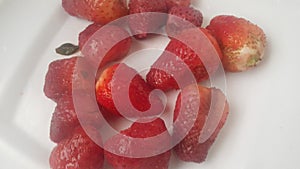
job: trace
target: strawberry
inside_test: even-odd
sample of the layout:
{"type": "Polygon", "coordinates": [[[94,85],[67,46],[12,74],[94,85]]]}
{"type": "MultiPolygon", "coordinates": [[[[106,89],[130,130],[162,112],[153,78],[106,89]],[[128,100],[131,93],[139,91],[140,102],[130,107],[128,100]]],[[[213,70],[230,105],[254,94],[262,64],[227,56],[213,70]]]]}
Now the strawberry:
{"type": "Polygon", "coordinates": [[[91,98],[85,93],[80,93],[82,94],[77,94],[77,97],[81,97],[81,100],[76,102],[77,104],[75,109],[73,98],[69,96],[65,96],[58,100],[57,105],[54,112],[52,116],[50,128],[50,138],[53,142],[58,143],[62,140],[69,137],[77,126],[80,126],[79,119],[80,117],[81,123],[81,124],[86,125],[92,126],[96,128],[100,127],[102,123],[103,118],[98,114],[98,108],[92,105],[91,98]]]}
{"type": "Polygon", "coordinates": [[[101,24],[105,24],[119,18],[128,14],[128,10],[124,1],[122,0],[62,0],[62,5],[66,12],[73,16],[79,17],[85,19],[101,24]]]}
{"type": "Polygon", "coordinates": [[[79,122],[73,104],[72,98],[68,97],[64,98],[62,98],[59,100],[52,117],[50,128],[50,138],[53,142],[58,143],[63,139],[69,137],[72,133],[75,127],[79,126],[79,122]]]}
{"type": "Polygon", "coordinates": [[[262,60],[266,44],[266,37],[262,29],[256,25],[247,20],[246,19],[228,15],[220,15],[213,18],[210,23],[206,28],[210,30],[217,40],[223,52],[224,57],[222,61],[224,66],[225,70],[233,72],[238,72],[247,70],[256,66],[262,60]]]}
{"type": "Polygon", "coordinates": [[[166,128],[163,120],[159,119],[155,119],[154,121],[146,123],[141,123],[137,122],[133,123],[131,127],[125,130],[121,131],[121,133],[112,137],[106,141],[104,155],[108,162],[112,165],[114,169],[167,169],[168,167],[171,154],[171,150],[164,151],[165,146],[169,146],[170,142],[170,135],[166,132],[166,128]],[[146,139],[156,137],[160,134],[164,136],[160,139],[154,139],[150,141],[146,139]],[[134,157],[134,153],[140,155],[143,157],[134,157]],[[137,141],[138,139],[142,139],[141,141],[137,141]],[[158,153],[152,155],[153,152],[158,153]]]}
{"type": "Polygon", "coordinates": [[[202,13],[198,10],[191,7],[181,6],[174,6],[169,10],[168,21],[167,19],[166,30],[167,34],[172,37],[176,34],[177,34],[184,29],[196,27],[201,27],[203,21],[203,17],[202,13]]]}
{"type": "Polygon", "coordinates": [[[65,95],[71,96],[72,94],[72,90],[80,90],[88,88],[94,83],[94,79],[91,72],[90,67],[82,57],[72,57],[72,58],[57,60],[50,63],[47,74],[46,75],[44,87],[44,92],[47,97],[57,102],[59,99],[65,95]]]}
{"type": "Polygon", "coordinates": [[[104,70],[98,79],[96,85],[96,96],[98,104],[111,113],[120,116],[120,115],[134,117],[138,117],[159,114],[162,110],[163,107],[157,95],[156,95],[151,99],[153,104],[150,103],[149,99],[152,89],[136,71],[125,64],[116,64],[111,66],[104,70]],[[131,109],[131,103],[134,106],[131,109]],[[139,112],[143,112],[142,116],[139,112]],[[136,109],[137,111],[133,110],[136,109]]]}
{"type": "Polygon", "coordinates": [[[211,74],[215,72],[218,68],[220,63],[219,59],[222,58],[222,54],[217,42],[211,34],[206,29],[202,28],[192,28],[183,31],[178,35],[170,41],[162,55],[159,58],[152,66],[150,70],[147,75],[147,81],[152,87],[160,89],[166,91],[172,89],[176,89],[181,88],[191,83],[200,82],[205,80],[209,78],[208,72],[211,74]],[[192,79],[190,74],[191,73],[195,80],[192,79]]]}
{"type": "Polygon", "coordinates": [[[85,44],[89,39],[89,38],[93,37],[91,36],[103,26],[101,25],[96,23],[92,23],[81,32],[80,33],[78,38],[79,46],[80,50],[82,50],[85,44]]]}
{"type": "Polygon", "coordinates": [[[177,98],[176,105],[174,112],[174,124],[176,124],[174,128],[175,136],[186,136],[174,148],[177,155],[180,159],[184,161],[195,162],[199,163],[205,161],[207,155],[209,150],[223,126],[227,118],[229,109],[228,104],[224,95],[221,91],[215,88],[208,88],[194,85],[184,88],[177,98]]]}
{"type": "Polygon", "coordinates": [[[175,6],[183,6],[187,7],[190,6],[191,2],[191,0],[166,0],[167,8],[170,9],[175,6]]]}
{"type": "Polygon", "coordinates": [[[165,24],[166,20],[166,16],[160,15],[159,18],[157,14],[150,14],[152,13],[145,14],[145,12],[156,12],[167,13],[167,9],[166,5],[165,0],[150,0],[152,1],[144,0],[130,0],[129,5],[129,12],[131,16],[129,16],[129,26],[133,35],[137,38],[146,38],[148,33],[152,33],[156,32],[159,28],[165,24]]]}
{"type": "Polygon", "coordinates": [[[100,66],[101,68],[109,62],[115,61],[123,58],[127,55],[129,51],[131,46],[132,40],[129,34],[126,30],[122,28],[117,26],[111,25],[102,26],[95,23],[89,26],[83,31],[79,34],[79,45],[82,52],[84,56],[90,63],[96,67],[100,66]]]}
{"type": "MultiPolygon", "coordinates": [[[[52,150],[49,161],[51,169],[102,169],[104,161],[103,150],[100,146],[95,143],[89,137],[81,127],[77,127],[74,131],[71,137],[63,140],[52,150]]],[[[101,142],[101,138],[98,132],[93,128],[89,128],[89,132],[93,132],[95,137],[97,138],[97,142],[101,142]]]]}

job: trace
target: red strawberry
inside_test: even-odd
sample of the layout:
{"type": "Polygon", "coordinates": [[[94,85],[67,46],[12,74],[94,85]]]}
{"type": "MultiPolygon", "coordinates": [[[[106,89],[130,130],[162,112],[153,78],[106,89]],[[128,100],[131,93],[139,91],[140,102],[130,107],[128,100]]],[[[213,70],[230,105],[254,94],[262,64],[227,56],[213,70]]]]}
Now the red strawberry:
{"type": "Polygon", "coordinates": [[[174,147],[175,152],[180,159],[184,161],[198,162],[199,163],[205,161],[207,155],[210,148],[214,142],[225,122],[229,112],[228,104],[224,95],[220,90],[213,88],[207,88],[200,86],[196,87],[194,86],[189,86],[183,89],[176,102],[176,105],[174,113],[174,121],[175,125],[174,130],[175,136],[185,136],[183,140],[179,144],[174,147]]]}
{"type": "Polygon", "coordinates": [[[247,20],[242,18],[238,18],[234,16],[221,15],[213,18],[210,23],[206,28],[210,30],[217,40],[223,52],[224,57],[222,61],[224,66],[225,70],[229,71],[234,72],[244,71],[254,67],[262,60],[266,44],[266,37],[262,29],[247,20]]]}
{"type": "Polygon", "coordinates": [[[81,118],[80,119],[81,124],[86,125],[92,126],[96,128],[100,127],[102,123],[102,119],[103,119],[98,113],[98,107],[92,105],[91,99],[88,94],[84,93],[80,93],[82,94],[77,94],[77,98],[78,96],[82,100],[76,101],[77,104],[75,109],[73,98],[69,96],[65,96],[58,100],[57,105],[54,112],[52,116],[50,128],[50,138],[53,142],[57,143],[64,139],[69,137],[77,126],[80,126],[79,120],[77,119],[81,118]]]}
{"type": "Polygon", "coordinates": [[[145,14],[145,12],[157,12],[166,13],[167,11],[165,0],[150,0],[152,1],[146,0],[130,0],[129,5],[129,10],[130,14],[136,14],[129,17],[129,26],[131,30],[131,31],[136,38],[146,38],[148,33],[153,33],[157,31],[161,26],[165,24],[166,20],[166,16],[162,15],[161,15],[153,14],[147,13],[149,14],[145,14]]]}
{"type": "Polygon", "coordinates": [[[186,7],[190,6],[191,2],[191,0],[166,0],[166,2],[168,9],[170,9],[175,6],[186,6],[186,7]]]}
{"type": "Polygon", "coordinates": [[[161,89],[165,91],[172,89],[176,89],[181,88],[191,83],[200,82],[209,78],[209,74],[214,73],[218,68],[220,63],[219,59],[223,57],[220,49],[216,41],[206,29],[200,28],[192,28],[183,31],[177,36],[170,41],[162,55],[159,58],[152,66],[149,73],[147,75],[147,82],[155,88],[161,89]],[[194,76],[195,80],[193,82],[190,76],[194,76]]]}
{"type": "Polygon", "coordinates": [[[198,10],[191,7],[181,6],[175,6],[170,9],[166,26],[166,31],[168,35],[172,37],[177,34],[181,31],[188,28],[199,27],[201,27],[203,21],[203,17],[202,13],[198,10]]]}
{"type": "Polygon", "coordinates": [[[136,71],[125,64],[116,64],[103,71],[98,80],[96,86],[96,96],[98,104],[113,114],[117,115],[121,115],[132,117],[139,117],[158,114],[162,111],[163,105],[162,105],[158,96],[153,96],[155,97],[151,99],[153,102],[152,106],[149,101],[149,97],[152,89],[136,71]],[[146,113],[142,115],[133,110],[136,109],[141,112],[146,113]],[[130,107],[132,103],[133,107],[130,107]],[[117,105],[119,109],[115,106],[117,105]],[[116,71],[118,72],[116,75],[116,71]]]}
{"type": "Polygon", "coordinates": [[[94,23],[86,28],[83,32],[80,33],[79,38],[79,45],[82,52],[84,56],[88,59],[90,63],[96,67],[98,67],[101,60],[100,68],[109,62],[124,58],[128,53],[130,49],[132,40],[128,32],[124,29],[120,27],[111,25],[107,25],[102,27],[94,23]]]}
{"type": "Polygon", "coordinates": [[[85,44],[94,33],[102,27],[102,25],[96,23],[92,23],[94,24],[91,24],[87,27],[81,32],[80,33],[78,38],[79,46],[80,50],[82,50],[85,44]]]}
{"type": "Polygon", "coordinates": [[[79,126],[79,122],[73,104],[72,98],[68,97],[64,98],[62,98],[59,100],[52,117],[50,129],[50,138],[53,142],[57,143],[61,141],[61,140],[70,136],[75,128],[79,126]]]}
{"type": "Polygon", "coordinates": [[[105,149],[104,153],[107,160],[113,167],[115,169],[167,169],[168,167],[171,154],[171,150],[164,151],[163,149],[168,147],[170,143],[170,137],[166,130],[165,123],[161,119],[157,119],[153,121],[146,123],[140,123],[136,122],[128,129],[121,131],[121,134],[116,135],[107,140],[105,144],[105,149]],[[164,136],[160,139],[156,139],[149,141],[148,138],[158,137],[159,133],[164,136]],[[143,157],[131,157],[136,153],[143,157]],[[141,141],[136,141],[136,140],[143,138],[141,141]],[[155,152],[156,154],[151,154],[155,152]]]}
{"type": "MultiPolygon", "coordinates": [[[[51,155],[49,160],[51,169],[102,169],[103,167],[104,156],[103,155],[103,149],[98,145],[92,141],[82,128],[79,127],[74,130],[72,137],[61,141],[52,151],[51,155]]],[[[97,142],[101,142],[101,138],[96,130],[92,128],[89,128],[89,131],[94,133],[94,135],[97,139],[97,142]]]]}
{"type": "Polygon", "coordinates": [[[66,12],[68,12],[70,15],[75,16],[82,18],[101,24],[105,24],[128,14],[128,10],[124,1],[122,0],[62,0],[62,5],[66,12]]]}
{"type": "Polygon", "coordinates": [[[72,95],[72,90],[80,90],[89,88],[94,83],[94,79],[91,72],[90,67],[82,57],[72,57],[72,58],[57,60],[50,63],[47,74],[46,75],[44,87],[44,92],[47,97],[55,101],[58,101],[61,97],[65,95],[70,96],[72,95]],[[75,82],[73,85],[73,81],[75,82]]]}

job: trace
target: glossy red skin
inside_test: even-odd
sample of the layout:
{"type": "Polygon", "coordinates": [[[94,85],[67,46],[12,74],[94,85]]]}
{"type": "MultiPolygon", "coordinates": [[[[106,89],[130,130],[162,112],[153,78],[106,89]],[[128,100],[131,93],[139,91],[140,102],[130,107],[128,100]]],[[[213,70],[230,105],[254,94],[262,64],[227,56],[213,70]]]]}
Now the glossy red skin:
{"type": "Polygon", "coordinates": [[[122,116],[120,114],[114,105],[111,92],[111,81],[116,68],[117,68],[118,64],[116,64],[104,70],[101,75],[100,75],[96,84],[96,96],[98,104],[106,110],[111,113],[118,116],[122,116]],[[100,78],[104,78],[103,82],[99,82],[100,78]]]}
{"type": "Polygon", "coordinates": [[[119,18],[128,14],[128,10],[126,6],[126,3],[122,0],[98,0],[100,1],[92,0],[62,0],[62,5],[66,12],[67,12],[71,15],[101,24],[105,24],[119,18]]]}
{"type": "Polygon", "coordinates": [[[191,0],[166,0],[167,8],[170,9],[175,6],[186,6],[186,7],[190,6],[191,2],[191,0]]]}
{"type": "MultiPolygon", "coordinates": [[[[63,140],[52,150],[49,161],[51,169],[67,169],[65,168],[72,169],[102,169],[104,161],[103,149],[92,141],[86,134],[84,130],[80,127],[78,127],[73,132],[71,137],[63,140]]],[[[101,141],[101,138],[95,129],[89,127],[89,131],[93,131],[99,141],[101,141]]]]}
{"type": "MultiPolygon", "coordinates": [[[[112,85],[116,85],[114,87],[123,89],[127,87],[122,83],[122,79],[126,79],[125,75],[121,77],[115,79],[114,83],[112,83],[113,77],[117,69],[119,69],[126,74],[136,74],[130,83],[129,89],[129,93],[124,93],[129,95],[130,100],[135,109],[139,111],[143,112],[150,109],[151,105],[149,101],[149,96],[152,89],[137,72],[133,69],[124,64],[116,64],[111,66],[104,70],[98,79],[96,86],[96,96],[98,104],[102,107],[107,111],[114,115],[119,116],[127,115],[132,117],[136,117],[140,115],[135,114],[131,114],[131,112],[124,112],[121,114],[117,109],[113,100],[112,89],[112,85]]],[[[158,97],[155,101],[159,102],[158,97]]]]}
{"type": "Polygon", "coordinates": [[[184,43],[174,38],[170,41],[165,50],[166,51],[159,58],[152,66],[146,78],[148,83],[155,88],[157,88],[166,91],[173,89],[178,89],[180,88],[173,77],[177,76],[177,81],[185,81],[186,85],[194,82],[190,82],[184,79],[188,72],[192,72],[192,73],[197,83],[208,79],[209,77],[208,71],[213,74],[218,68],[220,64],[220,60],[222,57],[222,53],[218,44],[214,37],[210,34],[208,30],[201,28],[191,28],[184,31],[178,35],[179,39],[187,41],[192,45],[197,46],[194,50],[203,50],[203,52],[205,48],[208,53],[200,57],[204,57],[207,61],[206,68],[200,58],[194,51],[184,43]],[[212,45],[209,44],[204,41],[194,39],[193,34],[198,33],[200,31],[203,33],[212,45]],[[171,69],[169,74],[164,71],[157,69],[156,67],[166,70],[171,69]],[[173,54],[172,59],[164,59],[170,56],[169,52],[173,54]],[[182,63],[185,63],[189,69],[185,68],[182,63]],[[183,62],[178,61],[175,56],[181,59],[183,62]],[[175,65],[172,67],[168,67],[168,65],[175,65]],[[217,52],[217,56],[215,56],[217,52]]]}
{"type": "Polygon", "coordinates": [[[112,25],[107,25],[104,27],[95,23],[90,25],[84,30],[79,34],[79,46],[84,56],[90,64],[101,68],[110,62],[118,60],[124,58],[128,53],[131,47],[132,41],[131,37],[128,32],[124,29],[120,27],[112,25]],[[100,61],[100,66],[99,64],[100,61]]]}
{"type": "MultiPolygon", "coordinates": [[[[143,15],[138,15],[130,16],[129,19],[129,26],[132,33],[137,38],[141,39],[146,38],[149,32],[155,32],[166,23],[166,16],[158,17],[154,14],[155,15],[148,14],[147,16],[143,15]]],[[[167,13],[167,9],[166,5],[165,0],[150,0],[152,1],[146,0],[130,0],[129,5],[129,13],[132,14],[137,14],[147,12],[154,12],[167,13]]]]}
{"type": "Polygon", "coordinates": [[[183,6],[174,6],[169,10],[169,14],[166,26],[166,31],[168,36],[172,37],[177,34],[181,32],[184,28],[185,29],[196,27],[201,27],[201,26],[203,22],[203,17],[202,13],[198,10],[191,7],[183,6]]]}
{"type": "MultiPolygon", "coordinates": [[[[209,150],[213,144],[220,131],[224,125],[226,121],[228,115],[229,109],[227,101],[221,99],[226,99],[224,95],[220,90],[213,88],[209,88],[198,86],[200,97],[200,102],[198,110],[197,116],[192,127],[188,132],[182,141],[173,148],[177,156],[183,161],[200,163],[206,160],[209,150]],[[212,133],[207,140],[201,143],[199,141],[200,136],[204,134],[204,132],[208,131],[202,131],[204,127],[205,123],[207,123],[208,119],[208,113],[216,113],[222,116],[219,122],[216,121],[215,123],[218,123],[216,129],[212,133]],[[211,103],[212,96],[212,90],[214,93],[214,97],[216,104],[215,103],[213,109],[211,103]],[[211,108],[212,111],[217,109],[221,111],[219,112],[209,112],[211,108]],[[219,109],[215,108],[219,106],[219,109]]],[[[178,131],[183,131],[188,126],[185,122],[189,116],[185,114],[185,111],[189,111],[186,109],[187,105],[193,106],[189,100],[182,100],[181,93],[177,99],[175,108],[174,113],[174,122],[177,121],[178,125],[176,126],[181,128],[174,128],[178,131]],[[180,117],[179,119],[179,113],[184,113],[180,117]],[[182,108],[181,105],[186,106],[182,108]]],[[[196,98],[192,95],[190,95],[189,99],[196,98]]],[[[209,120],[218,120],[213,118],[209,120]]],[[[183,89],[185,90],[189,88],[183,89]]]]}
{"type": "MultiPolygon", "coordinates": [[[[143,158],[132,158],[119,156],[110,152],[106,151],[104,153],[107,160],[113,167],[115,169],[154,169],[152,168],[159,169],[168,169],[170,157],[171,157],[171,152],[170,150],[161,154],[149,157],[143,158]]],[[[120,133],[133,138],[144,138],[153,137],[162,133],[166,131],[166,127],[162,119],[157,119],[153,121],[146,123],[139,123],[137,122],[133,123],[131,127],[125,130],[120,133]]],[[[119,137],[114,136],[105,143],[105,147],[114,147],[117,152],[118,147],[114,142],[118,142],[118,140],[113,140],[119,137]]],[[[139,145],[138,147],[129,145],[125,148],[132,149],[139,149],[143,148],[147,149],[147,146],[163,146],[161,145],[139,145]]],[[[167,137],[164,141],[165,142],[171,141],[167,137]]]]}
{"type": "MultiPolygon", "coordinates": [[[[220,15],[213,18],[210,23],[207,27],[212,33],[219,43],[222,50],[224,56],[222,61],[224,66],[225,70],[233,72],[245,71],[239,68],[239,61],[241,58],[246,56],[239,56],[240,49],[245,45],[251,48],[255,48],[255,43],[260,42],[265,48],[266,42],[266,37],[262,29],[258,27],[258,26],[243,18],[239,18],[234,16],[228,15],[220,15]]],[[[258,53],[256,57],[261,59],[262,51],[257,50],[258,53]]],[[[253,65],[249,66],[252,67],[253,65]]]]}
{"type": "Polygon", "coordinates": [[[49,98],[56,102],[64,96],[72,96],[72,90],[83,90],[89,87],[94,83],[93,78],[91,71],[90,66],[86,61],[86,60],[81,57],[73,57],[65,59],[57,60],[50,63],[48,69],[45,79],[44,90],[45,95],[49,98]],[[74,84],[73,83],[73,78],[75,77],[74,84]]]}

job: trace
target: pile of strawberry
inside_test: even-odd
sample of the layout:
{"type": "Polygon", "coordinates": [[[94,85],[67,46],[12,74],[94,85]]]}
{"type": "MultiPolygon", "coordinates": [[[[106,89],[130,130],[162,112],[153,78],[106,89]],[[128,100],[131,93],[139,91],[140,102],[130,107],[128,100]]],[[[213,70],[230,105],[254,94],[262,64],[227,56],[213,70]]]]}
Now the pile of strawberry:
{"type": "MultiPolygon", "coordinates": [[[[205,161],[208,152],[224,124],[228,115],[229,109],[225,96],[220,89],[203,87],[199,83],[209,79],[209,75],[224,67],[225,71],[236,72],[244,71],[256,66],[262,59],[266,43],[266,37],[261,28],[244,19],[229,15],[222,15],[214,17],[206,28],[202,27],[203,16],[200,11],[190,6],[190,0],[130,0],[127,8],[126,0],[62,0],[62,6],[68,14],[95,22],[79,34],[79,47],[82,56],[78,56],[54,61],[50,65],[45,79],[44,92],[46,96],[57,103],[52,117],[50,129],[50,139],[57,144],[50,156],[50,168],[55,169],[102,169],[105,160],[115,169],[168,169],[172,149],[182,161],[199,163],[205,161]],[[164,28],[170,40],[165,50],[150,69],[145,78],[138,74],[138,72],[120,61],[128,55],[133,42],[132,37],[127,30],[116,25],[104,25],[127,14],[132,14],[128,21],[129,29],[136,39],[144,39],[148,37],[150,32],[164,28]],[[165,92],[172,90],[180,90],[176,103],[173,120],[174,124],[173,132],[169,133],[163,119],[158,117],[165,109],[163,102],[159,96],[150,93],[155,89],[159,89],[165,92]],[[126,117],[136,119],[129,128],[121,131],[116,135],[106,140],[102,140],[101,132],[103,120],[110,122],[126,117]],[[163,133],[167,133],[161,141],[137,145],[126,143],[122,136],[145,139],[157,136],[163,133]],[[131,157],[127,155],[140,150],[146,151],[154,149],[160,153],[146,157],[131,157]],[[160,18],[155,18],[145,14],[142,18],[134,15],[145,12],[157,12],[171,14],[160,18]],[[74,92],[81,93],[79,105],[74,105],[74,92]],[[91,96],[96,96],[97,106],[101,111],[93,109],[91,96]],[[194,35],[199,33],[205,37],[206,41],[201,40],[194,35]],[[193,74],[194,80],[185,79],[189,73],[193,74]],[[94,74],[90,69],[95,67],[99,71],[94,74]],[[80,113],[80,121],[76,107],[85,113],[80,113]],[[93,39],[95,34],[101,30],[101,34],[97,35],[97,39],[93,39]],[[93,94],[84,92],[92,88],[93,94]],[[178,79],[185,83],[178,85],[178,79]],[[170,149],[162,149],[173,144],[170,149]],[[177,142],[173,140],[183,137],[177,142]],[[125,88],[128,83],[130,88],[125,88]],[[93,135],[93,140],[88,136],[93,135]],[[133,105],[129,109],[128,105],[133,105]]],[[[67,45],[63,49],[71,47],[67,45]]]]}

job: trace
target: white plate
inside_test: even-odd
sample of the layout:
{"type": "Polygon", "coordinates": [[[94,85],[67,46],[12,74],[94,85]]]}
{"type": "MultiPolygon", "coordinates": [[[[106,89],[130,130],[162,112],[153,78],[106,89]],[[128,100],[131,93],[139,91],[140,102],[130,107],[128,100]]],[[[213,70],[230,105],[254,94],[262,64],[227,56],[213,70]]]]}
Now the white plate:
{"type": "MultiPolygon", "coordinates": [[[[293,169],[300,168],[299,160],[300,148],[300,105],[300,81],[299,77],[300,70],[299,43],[300,33],[300,13],[298,9],[300,5],[300,1],[292,0],[267,0],[263,1],[257,0],[248,1],[244,0],[194,0],[192,4],[203,12],[206,25],[213,16],[220,14],[232,14],[246,18],[257,24],[264,29],[269,42],[265,60],[255,69],[242,73],[227,73],[227,93],[231,108],[230,115],[226,125],[210,151],[206,162],[199,164],[178,162],[176,159],[172,159],[170,169],[254,169],[293,169]]],[[[77,34],[90,23],[85,21],[68,16],[61,7],[60,0],[53,1],[21,0],[0,0],[0,70],[1,74],[0,79],[0,168],[11,169],[21,168],[26,169],[40,169],[49,168],[48,161],[49,154],[54,145],[49,139],[49,129],[51,114],[54,108],[54,103],[47,99],[42,92],[44,80],[48,64],[53,60],[63,58],[53,52],[56,47],[65,42],[77,43],[77,34]]]]}

